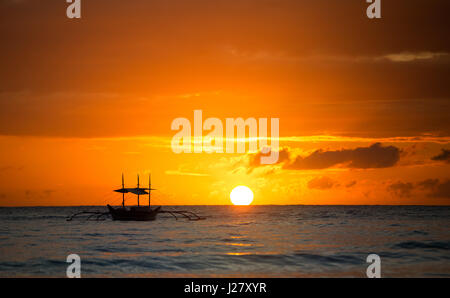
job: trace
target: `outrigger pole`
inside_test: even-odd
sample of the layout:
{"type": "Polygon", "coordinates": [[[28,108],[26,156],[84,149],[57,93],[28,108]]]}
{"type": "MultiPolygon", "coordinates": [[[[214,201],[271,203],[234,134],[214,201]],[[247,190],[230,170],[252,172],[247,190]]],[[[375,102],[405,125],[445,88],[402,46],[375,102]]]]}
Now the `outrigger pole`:
{"type": "Polygon", "coordinates": [[[149,194],[148,192],[149,196],[149,208],[151,204],[151,174],[149,174],[149,194]]]}

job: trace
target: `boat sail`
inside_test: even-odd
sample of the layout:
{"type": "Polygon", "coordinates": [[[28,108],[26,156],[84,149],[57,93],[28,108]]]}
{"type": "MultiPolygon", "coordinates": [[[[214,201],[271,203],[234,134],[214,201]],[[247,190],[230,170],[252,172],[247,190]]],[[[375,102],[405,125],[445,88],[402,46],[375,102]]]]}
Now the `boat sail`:
{"type": "Polygon", "coordinates": [[[144,188],[140,187],[139,180],[139,174],[137,177],[137,188],[125,188],[124,181],[124,177],[122,173],[122,188],[114,190],[116,192],[122,193],[122,206],[114,208],[108,204],[107,207],[111,216],[113,220],[132,221],[146,221],[155,220],[157,215],[161,208],[162,207],[151,208],[151,190],[157,190],[151,188],[151,175],[149,175],[149,188],[144,188]],[[130,206],[128,209],[125,205],[125,193],[131,193],[137,195],[137,206],[130,206]],[[148,194],[148,206],[140,206],[140,196],[148,194]]]}

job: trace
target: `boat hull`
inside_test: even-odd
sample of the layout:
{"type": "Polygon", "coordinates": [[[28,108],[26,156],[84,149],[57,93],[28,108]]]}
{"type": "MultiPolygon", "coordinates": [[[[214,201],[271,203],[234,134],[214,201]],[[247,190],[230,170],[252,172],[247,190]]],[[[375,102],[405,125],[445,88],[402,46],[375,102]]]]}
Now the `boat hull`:
{"type": "Polygon", "coordinates": [[[113,220],[126,221],[150,221],[155,220],[157,215],[161,208],[162,207],[152,208],[146,206],[136,207],[131,207],[128,209],[122,207],[116,208],[111,207],[109,204],[107,206],[113,220]]]}

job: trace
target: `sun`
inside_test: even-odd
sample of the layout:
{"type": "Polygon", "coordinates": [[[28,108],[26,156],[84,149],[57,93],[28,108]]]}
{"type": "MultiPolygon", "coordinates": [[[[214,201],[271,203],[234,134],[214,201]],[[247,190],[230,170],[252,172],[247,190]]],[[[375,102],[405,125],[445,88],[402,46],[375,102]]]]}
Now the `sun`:
{"type": "Polygon", "coordinates": [[[249,205],[252,203],[253,199],[253,193],[251,189],[246,186],[237,186],[231,191],[230,196],[231,202],[235,205],[249,205]]]}

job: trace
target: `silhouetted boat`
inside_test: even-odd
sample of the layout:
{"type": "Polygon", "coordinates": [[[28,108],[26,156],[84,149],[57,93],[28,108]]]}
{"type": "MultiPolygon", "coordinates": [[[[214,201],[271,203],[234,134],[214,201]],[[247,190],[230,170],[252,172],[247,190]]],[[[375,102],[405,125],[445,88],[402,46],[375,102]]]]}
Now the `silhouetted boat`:
{"type": "Polygon", "coordinates": [[[141,188],[139,184],[139,174],[137,177],[137,188],[124,188],[124,177],[122,173],[122,188],[113,191],[117,192],[122,193],[122,206],[114,208],[108,204],[107,207],[111,216],[113,220],[130,221],[146,221],[155,220],[157,215],[160,211],[162,207],[151,208],[151,190],[156,190],[151,188],[151,176],[149,175],[149,188],[141,188]],[[138,206],[134,206],[128,207],[125,206],[125,193],[131,193],[137,195],[137,200],[138,206]],[[139,195],[145,195],[148,194],[148,206],[140,206],[139,195]]]}
{"type": "Polygon", "coordinates": [[[124,207],[114,208],[108,204],[107,206],[113,220],[132,221],[146,221],[155,220],[158,213],[162,207],[151,208],[148,206],[143,206],[129,207],[129,209],[124,207]]]}
{"type": "Polygon", "coordinates": [[[124,177],[122,173],[122,188],[113,191],[122,193],[122,206],[118,207],[113,207],[108,204],[107,205],[108,212],[100,211],[84,211],[78,212],[67,217],[66,221],[71,221],[76,217],[86,215],[88,220],[93,218],[97,221],[104,220],[110,215],[113,220],[126,221],[154,221],[159,213],[164,213],[169,214],[178,220],[177,215],[192,221],[203,220],[207,217],[200,216],[190,211],[184,210],[162,210],[160,206],[153,208],[151,206],[151,190],[156,190],[151,188],[151,176],[149,175],[149,188],[141,188],[139,185],[139,174],[137,177],[137,188],[124,188],[124,177]],[[125,193],[131,193],[137,195],[137,206],[125,207],[125,193]],[[140,195],[145,195],[148,194],[148,206],[140,206],[140,195]]]}

